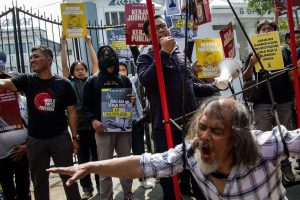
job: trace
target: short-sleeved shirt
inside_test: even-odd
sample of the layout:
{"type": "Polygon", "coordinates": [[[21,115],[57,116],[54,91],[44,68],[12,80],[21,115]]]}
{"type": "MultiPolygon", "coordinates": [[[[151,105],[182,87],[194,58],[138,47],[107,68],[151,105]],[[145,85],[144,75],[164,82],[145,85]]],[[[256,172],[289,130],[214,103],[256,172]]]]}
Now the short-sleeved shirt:
{"type": "Polygon", "coordinates": [[[37,138],[50,138],[58,135],[62,133],[67,130],[67,117],[65,112],[67,107],[71,105],[75,105],[77,98],[74,90],[69,80],[55,75],[49,79],[45,80],[39,78],[37,74],[22,74],[11,79],[14,84],[18,90],[24,92],[27,99],[28,117],[28,135],[37,138]]]}

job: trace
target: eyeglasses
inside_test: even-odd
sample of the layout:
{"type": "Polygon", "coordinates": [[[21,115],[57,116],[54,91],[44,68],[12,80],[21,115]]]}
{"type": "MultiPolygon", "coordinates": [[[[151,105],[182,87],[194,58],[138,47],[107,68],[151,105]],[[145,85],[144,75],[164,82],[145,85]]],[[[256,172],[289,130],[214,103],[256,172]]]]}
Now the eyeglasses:
{"type": "Polygon", "coordinates": [[[156,25],[155,28],[158,32],[160,29],[164,29],[168,26],[166,24],[162,23],[163,24],[156,25]]]}

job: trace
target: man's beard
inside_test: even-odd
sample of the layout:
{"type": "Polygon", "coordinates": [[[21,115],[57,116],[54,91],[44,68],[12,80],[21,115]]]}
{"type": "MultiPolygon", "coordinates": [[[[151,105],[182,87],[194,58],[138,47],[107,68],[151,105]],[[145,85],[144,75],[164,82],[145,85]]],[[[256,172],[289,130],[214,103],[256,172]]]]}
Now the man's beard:
{"type": "MultiPolygon", "coordinates": [[[[202,145],[203,145],[203,142],[199,142],[198,145],[199,145],[196,149],[195,147],[194,157],[197,163],[197,167],[199,168],[201,172],[205,174],[209,174],[217,170],[220,165],[222,162],[222,160],[215,160],[211,163],[205,163],[201,158],[201,154],[200,150],[202,145]]],[[[212,153],[211,151],[210,153],[212,153]]]]}

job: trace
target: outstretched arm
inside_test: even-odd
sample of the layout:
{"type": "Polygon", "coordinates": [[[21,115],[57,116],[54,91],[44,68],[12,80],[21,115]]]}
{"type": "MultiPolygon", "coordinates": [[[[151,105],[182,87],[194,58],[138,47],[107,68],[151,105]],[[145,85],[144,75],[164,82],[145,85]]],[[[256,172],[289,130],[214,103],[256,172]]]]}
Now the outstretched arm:
{"type": "Polygon", "coordinates": [[[63,77],[68,78],[70,73],[69,71],[67,57],[66,40],[66,36],[62,34],[60,41],[61,43],[61,59],[62,69],[63,77]]]}
{"type": "Polygon", "coordinates": [[[59,173],[59,174],[71,176],[71,177],[66,183],[68,187],[75,182],[75,181],[84,177],[88,174],[92,173],[96,173],[105,176],[117,177],[126,179],[141,178],[143,175],[140,166],[140,162],[141,156],[129,156],[125,157],[107,160],[92,162],[90,162],[76,166],[66,167],[56,167],[48,169],[47,168],[47,172],[59,173]]]}
{"type": "Polygon", "coordinates": [[[85,38],[90,54],[92,62],[92,74],[95,74],[98,70],[98,60],[92,44],[91,37],[92,36],[87,35],[85,38]]]}

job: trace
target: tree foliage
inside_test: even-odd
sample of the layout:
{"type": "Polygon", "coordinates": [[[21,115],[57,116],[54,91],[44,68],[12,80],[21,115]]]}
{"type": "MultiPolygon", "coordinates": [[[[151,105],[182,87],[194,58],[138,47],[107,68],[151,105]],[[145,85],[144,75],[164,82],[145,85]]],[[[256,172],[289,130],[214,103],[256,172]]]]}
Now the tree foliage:
{"type": "Polygon", "coordinates": [[[248,0],[248,6],[252,11],[256,11],[259,15],[263,16],[265,14],[269,14],[274,11],[274,1],[272,0],[248,0]]]}

